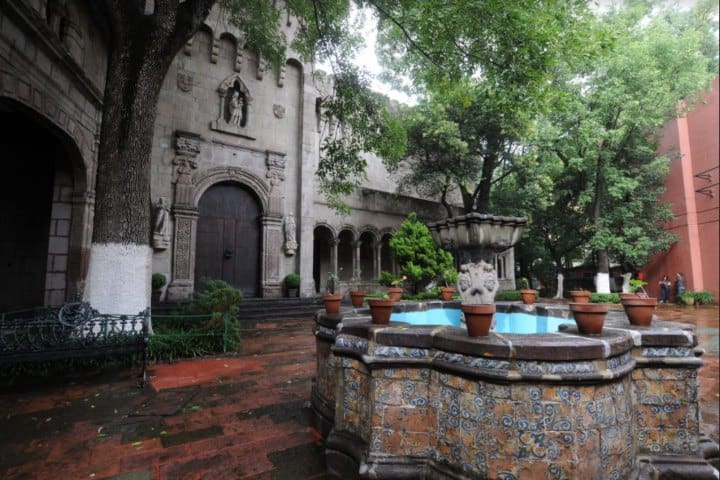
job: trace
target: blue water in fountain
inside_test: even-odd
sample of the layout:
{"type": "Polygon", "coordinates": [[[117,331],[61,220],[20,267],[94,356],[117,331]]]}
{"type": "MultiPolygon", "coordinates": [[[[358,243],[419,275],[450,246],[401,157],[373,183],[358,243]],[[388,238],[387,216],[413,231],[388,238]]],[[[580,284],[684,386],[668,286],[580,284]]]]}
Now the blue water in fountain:
{"type": "MultiPolygon", "coordinates": [[[[574,324],[574,320],[557,317],[541,316],[525,313],[512,312],[514,313],[495,312],[495,324],[493,331],[499,333],[532,334],[552,333],[557,332],[559,324],[574,324]]],[[[431,309],[421,311],[392,313],[391,320],[419,326],[449,326],[460,327],[463,323],[461,319],[463,313],[458,309],[431,309]]]]}

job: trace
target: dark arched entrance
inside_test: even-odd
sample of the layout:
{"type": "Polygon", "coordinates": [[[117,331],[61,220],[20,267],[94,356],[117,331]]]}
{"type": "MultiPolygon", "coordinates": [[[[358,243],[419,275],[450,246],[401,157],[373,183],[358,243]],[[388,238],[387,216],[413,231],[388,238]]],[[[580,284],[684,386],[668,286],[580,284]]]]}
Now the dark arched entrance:
{"type": "Polygon", "coordinates": [[[259,202],[249,190],[232,183],[221,183],[209,188],[203,195],[199,203],[199,215],[197,229],[196,266],[195,275],[196,282],[204,277],[223,280],[241,290],[247,297],[258,297],[260,280],[261,210],[259,202]]]}
{"type": "Polygon", "coordinates": [[[334,241],[334,237],[332,231],[326,227],[322,225],[315,227],[313,234],[313,276],[315,287],[315,292],[318,293],[324,290],[327,279],[327,275],[332,271],[332,262],[331,258],[334,241]]]}
{"type": "Polygon", "coordinates": [[[53,131],[49,122],[30,110],[4,98],[0,103],[0,144],[3,150],[2,165],[4,181],[0,190],[0,311],[4,311],[46,305],[59,305],[65,300],[68,290],[68,268],[75,259],[71,258],[72,199],[74,184],[70,156],[65,144],[60,139],[61,133],[53,131]]]}

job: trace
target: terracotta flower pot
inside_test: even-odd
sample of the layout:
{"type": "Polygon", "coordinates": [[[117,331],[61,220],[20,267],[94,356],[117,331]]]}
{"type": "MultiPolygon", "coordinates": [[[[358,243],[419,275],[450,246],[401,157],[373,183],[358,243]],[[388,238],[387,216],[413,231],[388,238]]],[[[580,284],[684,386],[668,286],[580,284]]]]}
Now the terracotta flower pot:
{"type": "Polygon", "coordinates": [[[572,290],[569,292],[572,303],[590,303],[590,296],[591,292],[586,290],[572,290]]]}
{"type": "Polygon", "coordinates": [[[363,305],[366,293],[364,290],[351,290],[349,293],[351,298],[351,302],[353,307],[358,308],[363,305]]]}
{"type": "Polygon", "coordinates": [[[395,302],[390,299],[385,299],[370,298],[367,301],[371,311],[372,321],[373,324],[388,324],[391,316],[393,306],[395,302]]]}
{"type": "Polygon", "coordinates": [[[637,297],[635,298],[627,298],[622,300],[622,304],[630,324],[640,326],[646,326],[651,325],[653,313],[657,304],[657,298],[643,298],[637,297]]]}
{"type": "Polygon", "coordinates": [[[597,334],[601,333],[606,315],[609,309],[608,304],[592,303],[570,303],[569,305],[578,328],[579,332],[585,334],[597,334]]]}
{"type": "Polygon", "coordinates": [[[494,304],[461,304],[461,309],[463,313],[469,336],[474,337],[487,336],[491,327],[494,314],[496,309],[494,304]]]}
{"type": "Polygon", "coordinates": [[[533,304],[536,302],[537,296],[537,290],[531,289],[521,289],[520,292],[522,300],[524,304],[533,304]]]}
{"type": "Polygon", "coordinates": [[[456,291],[454,287],[442,287],[440,292],[440,296],[441,300],[446,301],[451,301],[455,292],[456,291]]]}
{"type": "Polygon", "coordinates": [[[326,313],[331,314],[335,314],[339,313],[341,298],[342,300],[342,295],[338,294],[327,294],[322,297],[324,302],[326,313]]]}
{"type": "Polygon", "coordinates": [[[394,301],[395,302],[399,301],[402,297],[403,289],[402,287],[389,287],[388,289],[388,293],[389,299],[394,301]]]}

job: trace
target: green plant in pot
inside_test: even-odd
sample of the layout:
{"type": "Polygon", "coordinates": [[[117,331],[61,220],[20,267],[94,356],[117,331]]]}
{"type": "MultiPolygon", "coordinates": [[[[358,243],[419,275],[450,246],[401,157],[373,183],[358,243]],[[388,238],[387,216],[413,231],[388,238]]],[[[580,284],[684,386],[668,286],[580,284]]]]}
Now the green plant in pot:
{"type": "Polygon", "coordinates": [[[648,284],[646,281],[638,279],[631,279],[629,282],[633,295],[621,295],[621,302],[630,324],[638,326],[647,326],[651,324],[654,310],[657,304],[657,299],[649,297],[644,287],[648,284]]]}
{"type": "Polygon", "coordinates": [[[167,284],[167,277],[162,273],[157,272],[152,274],[151,278],[152,296],[152,302],[159,302],[161,297],[163,287],[167,284]]]}
{"type": "Polygon", "coordinates": [[[524,304],[535,304],[537,297],[537,290],[531,289],[529,286],[529,282],[527,278],[522,277],[517,281],[517,285],[520,292],[521,298],[524,304]]]}
{"type": "Polygon", "coordinates": [[[284,279],[284,283],[288,297],[297,297],[299,289],[300,283],[300,278],[299,274],[295,273],[291,273],[286,275],[284,279]]]}
{"type": "Polygon", "coordinates": [[[456,290],[455,286],[457,282],[458,278],[458,272],[454,269],[444,269],[441,275],[441,280],[444,285],[440,290],[440,296],[443,301],[451,301],[456,290]]]}
{"type": "Polygon", "coordinates": [[[353,307],[358,308],[363,305],[366,293],[365,291],[358,286],[361,280],[361,270],[357,269],[353,275],[353,279],[351,283],[349,293],[351,301],[353,307]]]}
{"type": "Polygon", "coordinates": [[[333,272],[329,272],[327,277],[326,284],[327,293],[322,297],[327,315],[328,314],[334,315],[339,313],[340,304],[342,297],[341,295],[335,293],[339,278],[337,274],[333,272]]]}

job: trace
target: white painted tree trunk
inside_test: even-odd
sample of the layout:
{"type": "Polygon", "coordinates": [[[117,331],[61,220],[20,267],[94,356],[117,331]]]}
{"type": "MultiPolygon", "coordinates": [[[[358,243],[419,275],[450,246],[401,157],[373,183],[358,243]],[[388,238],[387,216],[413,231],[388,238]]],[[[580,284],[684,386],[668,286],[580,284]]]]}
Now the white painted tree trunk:
{"type": "Polygon", "coordinates": [[[609,278],[609,273],[602,273],[598,272],[596,276],[596,292],[602,294],[611,293],[610,286],[609,278]]]}
{"type": "Polygon", "coordinates": [[[147,245],[111,243],[93,243],[91,247],[89,266],[85,286],[84,300],[88,301],[90,305],[101,313],[130,314],[136,314],[142,311],[150,305],[150,296],[151,292],[150,283],[152,263],[152,249],[147,245]]]}
{"type": "Polygon", "coordinates": [[[564,289],[563,284],[564,280],[564,276],[562,273],[558,273],[557,276],[557,287],[556,294],[554,298],[557,299],[562,299],[564,295],[564,289]]]}

